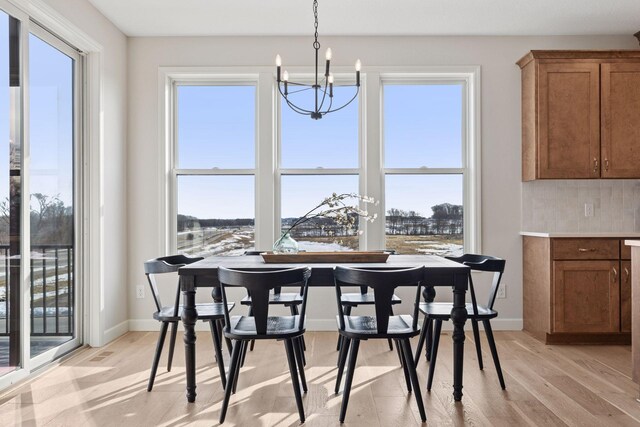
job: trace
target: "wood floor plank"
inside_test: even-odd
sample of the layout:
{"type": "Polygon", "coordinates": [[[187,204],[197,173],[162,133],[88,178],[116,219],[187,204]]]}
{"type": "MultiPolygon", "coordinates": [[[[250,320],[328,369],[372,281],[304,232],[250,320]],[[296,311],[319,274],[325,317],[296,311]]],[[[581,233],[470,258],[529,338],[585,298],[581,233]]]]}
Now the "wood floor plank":
{"type": "Polygon", "coordinates": [[[534,426],[543,425],[549,427],[564,427],[568,425],[565,423],[548,408],[546,406],[536,399],[537,400],[521,401],[513,401],[509,403],[515,408],[513,409],[519,412],[529,425],[534,426]]]}
{"type": "MultiPolygon", "coordinates": [[[[506,392],[500,389],[484,333],[481,337],[485,370],[479,371],[472,333],[466,336],[463,401],[454,403],[452,393],[452,345],[450,332],[441,337],[435,380],[431,394],[426,391],[427,364],[422,356],[417,369],[429,425],[448,426],[498,426],[529,425],[533,426],[640,425],[640,404],[636,401],[638,386],[629,379],[631,359],[628,346],[547,346],[522,332],[495,332],[507,388],[506,392]]],[[[157,332],[131,332],[102,348],[84,349],[50,370],[0,397],[0,425],[51,426],[208,426],[217,424],[223,395],[210,336],[207,332],[198,332],[197,357],[198,400],[190,405],[185,399],[183,346],[177,345],[172,372],[166,372],[166,348],[162,358],[154,390],[149,393],[146,388],[157,332]]],[[[369,340],[361,344],[345,426],[420,426],[414,395],[408,393],[395,350],[390,352],[385,340],[369,340]]],[[[299,420],[282,342],[260,342],[248,354],[240,375],[237,393],[232,396],[225,426],[298,426],[299,420]]],[[[343,395],[334,393],[336,370],[336,332],[313,332],[306,335],[307,378],[309,390],[303,397],[308,426],[339,426],[338,416],[343,395]]]]}
{"type": "Polygon", "coordinates": [[[557,376],[544,377],[545,380],[571,398],[572,400],[580,405],[592,414],[597,415],[615,416],[624,415],[621,411],[573,379],[566,375],[557,376]]]}

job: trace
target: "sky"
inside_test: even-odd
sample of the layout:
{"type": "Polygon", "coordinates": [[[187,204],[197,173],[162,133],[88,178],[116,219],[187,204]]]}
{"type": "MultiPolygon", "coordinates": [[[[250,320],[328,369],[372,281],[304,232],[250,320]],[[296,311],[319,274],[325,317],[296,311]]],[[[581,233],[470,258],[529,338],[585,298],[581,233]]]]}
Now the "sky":
{"type": "MultiPolygon", "coordinates": [[[[384,85],[384,118],[385,168],[447,167],[462,168],[462,85],[384,85]]],[[[255,86],[179,86],[178,91],[178,168],[255,168],[255,86]]],[[[355,101],[347,107],[317,120],[296,113],[283,103],[281,110],[281,168],[358,168],[358,105],[355,101]]],[[[184,177],[178,181],[178,213],[203,218],[254,218],[254,178],[245,176],[184,177]]],[[[462,204],[462,177],[458,175],[386,175],[386,209],[393,208],[416,211],[425,216],[431,216],[431,206],[444,202],[462,204]]],[[[358,176],[282,176],[282,217],[300,216],[333,192],[358,192],[358,176]]],[[[353,95],[353,88],[335,88],[335,105],[341,105],[353,95]]],[[[305,106],[313,103],[313,91],[292,95],[295,102],[305,106]]]]}

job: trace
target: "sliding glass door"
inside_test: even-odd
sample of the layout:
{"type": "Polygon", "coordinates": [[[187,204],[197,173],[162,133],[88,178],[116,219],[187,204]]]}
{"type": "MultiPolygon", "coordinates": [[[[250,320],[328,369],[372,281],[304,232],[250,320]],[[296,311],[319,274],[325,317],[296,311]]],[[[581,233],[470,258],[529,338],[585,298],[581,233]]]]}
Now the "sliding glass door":
{"type": "Polygon", "coordinates": [[[76,79],[80,56],[76,51],[58,39],[32,24],[29,40],[29,113],[30,181],[29,188],[31,269],[30,273],[31,331],[30,337],[31,357],[35,357],[74,339],[77,335],[75,303],[76,299],[75,278],[75,236],[74,163],[76,131],[76,79]]]}
{"type": "Polygon", "coordinates": [[[81,90],[81,57],[76,50],[29,20],[23,13],[0,0],[0,387],[26,375],[35,368],[80,345],[81,329],[79,310],[81,298],[77,269],[79,262],[79,222],[78,197],[81,189],[76,179],[80,156],[79,150],[81,90]]]}

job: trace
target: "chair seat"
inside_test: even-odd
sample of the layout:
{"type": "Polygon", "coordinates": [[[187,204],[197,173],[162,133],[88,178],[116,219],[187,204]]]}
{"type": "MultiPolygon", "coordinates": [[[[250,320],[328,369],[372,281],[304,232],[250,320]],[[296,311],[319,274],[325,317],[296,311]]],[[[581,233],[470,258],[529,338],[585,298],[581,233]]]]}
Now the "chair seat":
{"type": "MultiPolygon", "coordinates": [[[[201,304],[196,304],[196,308],[198,313],[198,320],[206,320],[219,319],[224,317],[224,309],[222,303],[203,303],[201,304]]],[[[177,316],[174,316],[174,306],[168,306],[162,307],[162,310],[153,314],[154,319],[161,321],[180,321],[184,307],[180,304],[177,316]]],[[[233,309],[236,303],[228,303],[229,310],[233,309]]]]}
{"type": "MultiPolygon", "coordinates": [[[[442,320],[446,320],[450,319],[453,306],[453,304],[448,302],[441,302],[423,303],[425,302],[419,304],[419,310],[430,318],[442,320]]],[[[481,305],[477,305],[478,315],[474,315],[473,310],[473,305],[467,302],[466,306],[468,318],[479,319],[489,319],[497,317],[498,313],[495,311],[481,305]]]]}
{"type": "MultiPolygon", "coordinates": [[[[341,304],[344,306],[371,305],[375,304],[375,297],[373,293],[345,293],[341,295],[341,304]]],[[[402,303],[402,301],[395,293],[392,297],[391,304],[393,305],[402,303]]]]}
{"type": "Polygon", "coordinates": [[[232,339],[252,340],[255,339],[281,339],[290,338],[302,335],[305,331],[304,328],[300,329],[301,315],[292,315],[290,316],[271,316],[267,317],[267,327],[266,334],[258,334],[256,330],[255,321],[254,317],[248,316],[232,316],[230,320],[230,327],[225,327],[224,332],[225,336],[232,339]]]}
{"type": "MultiPolygon", "coordinates": [[[[302,304],[303,300],[303,296],[298,293],[279,293],[277,294],[270,294],[269,300],[269,304],[290,306],[288,305],[298,305],[302,304]]],[[[247,306],[251,305],[251,297],[247,295],[241,300],[241,304],[247,306]]]]}
{"type": "MultiPolygon", "coordinates": [[[[419,326],[415,331],[412,327],[413,319],[412,315],[400,315],[396,316],[390,316],[387,332],[380,334],[377,330],[376,316],[344,316],[345,330],[339,330],[340,334],[350,338],[360,339],[381,338],[404,338],[416,336],[420,333],[419,326]]],[[[338,327],[340,327],[339,316],[336,316],[338,323],[338,327]]]]}

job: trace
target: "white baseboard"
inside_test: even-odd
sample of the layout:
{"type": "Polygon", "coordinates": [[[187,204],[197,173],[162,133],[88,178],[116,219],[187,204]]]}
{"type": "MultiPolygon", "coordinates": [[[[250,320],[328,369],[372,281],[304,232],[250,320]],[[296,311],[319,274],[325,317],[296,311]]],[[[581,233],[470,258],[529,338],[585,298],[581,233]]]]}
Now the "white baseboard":
{"type": "Polygon", "coordinates": [[[129,331],[129,320],[126,320],[113,327],[105,330],[103,337],[104,337],[103,342],[103,346],[129,331]]]}
{"type": "MultiPolygon", "coordinates": [[[[523,329],[523,319],[504,319],[496,318],[491,321],[492,330],[519,331],[523,329]]],[[[159,322],[153,319],[129,319],[128,331],[159,331],[160,327],[159,322]]],[[[312,331],[337,331],[337,326],[335,318],[327,319],[311,319],[307,318],[307,330],[312,331]]],[[[205,322],[197,322],[195,327],[196,331],[208,331],[210,326],[205,322]]],[[[448,331],[453,330],[452,322],[443,322],[443,330],[448,331]]],[[[467,323],[464,328],[471,331],[471,324],[467,323]]],[[[179,330],[182,330],[182,325],[179,323],[179,330]]]]}

